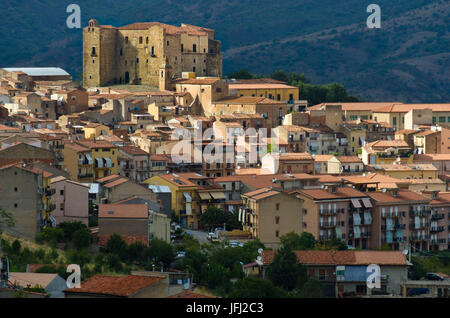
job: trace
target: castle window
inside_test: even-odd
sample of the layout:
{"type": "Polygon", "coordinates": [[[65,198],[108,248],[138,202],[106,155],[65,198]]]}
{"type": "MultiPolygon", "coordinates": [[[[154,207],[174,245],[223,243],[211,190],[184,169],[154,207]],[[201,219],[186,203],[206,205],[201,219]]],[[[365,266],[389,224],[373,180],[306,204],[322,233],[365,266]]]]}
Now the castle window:
{"type": "Polygon", "coordinates": [[[143,42],[143,37],[139,37],[139,44],[142,44],[143,42]]]}
{"type": "Polygon", "coordinates": [[[196,63],[196,59],[194,57],[193,62],[196,63]]]}
{"type": "Polygon", "coordinates": [[[152,56],[156,55],[154,54],[155,50],[154,51],[154,46],[152,46],[151,54],[152,56]]]}
{"type": "Polygon", "coordinates": [[[196,72],[196,67],[193,67],[193,72],[196,72]]]}
{"type": "Polygon", "coordinates": [[[128,37],[125,37],[125,43],[128,43],[128,37]]]}
{"type": "Polygon", "coordinates": [[[125,60],[125,65],[127,65],[127,60],[125,60]]]}
{"type": "Polygon", "coordinates": [[[95,64],[95,60],[92,60],[92,63],[95,64]]]}
{"type": "Polygon", "coordinates": [[[196,44],[193,44],[193,52],[196,52],[197,51],[197,47],[196,44]]]}
{"type": "Polygon", "coordinates": [[[124,55],[123,54],[123,49],[121,47],[120,52],[120,56],[124,55]]]}
{"type": "Polygon", "coordinates": [[[150,43],[149,42],[149,37],[146,37],[146,44],[150,43]]]}
{"type": "Polygon", "coordinates": [[[204,47],[203,52],[206,53],[206,49],[204,47]]]}
{"type": "Polygon", "coordinates": [[[147,65],[149,62],[148,58],[146,61],[147,65]]]}
{"type": "Polygon", "coordinates": [[[136,64],[139,64],[139,58],[136,58],[136,64]]]}
{"type": "Polygon", "coordinates": [[[92,51],[91,55],[94,56],[96,55],[96,48],[94,47],[92,47],[92,51]]]}
{"type": "Polygon", "coordinates": [[[185,51],[184,50],[184,46],[185,45],[181,44],[181,52],[185,51]]]}
{"type": "Polygon", "coordinates": [[[168,42],[167,40],[167,46],[171,45],[170,44],[169,40],[168,42]]]}

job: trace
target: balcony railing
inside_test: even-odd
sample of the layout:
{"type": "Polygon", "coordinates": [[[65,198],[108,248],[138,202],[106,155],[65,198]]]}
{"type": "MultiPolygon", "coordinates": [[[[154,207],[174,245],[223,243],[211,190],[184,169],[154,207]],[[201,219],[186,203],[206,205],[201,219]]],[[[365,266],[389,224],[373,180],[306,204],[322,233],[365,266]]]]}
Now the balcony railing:
{"type": "Polygon", "coordinates": [[[46,206],[45,209],[46,212],[51,212],[55,210],[56,209],[56,205],[54,204],[50,204],[46,206]]]}
{"type": "Polygon", "coordinates": [[[55,194],[56,193],[56,189],[47,188],[45,191],[45,195],[47,196],[51,196],[55,194]]]}
{"type": "Polygon", "coordinates": [[[93,177],[93,174],[79,174],[78,177],[78,179],[82,179],[91,178],[93,177]]]}
{"type": "Polygon", "coordinates": [[[430,228],[430,232],[442,232],[446,229],[445,228],[444,226],[441,226],[437,227],[432,227],[430,228]]]}
{"type": "Polygon", "coordinates": [[[433,220],[437,220],[444,219],[445,215],[443,213],[441,214],[432,214],[431,219],[433,220]]]}

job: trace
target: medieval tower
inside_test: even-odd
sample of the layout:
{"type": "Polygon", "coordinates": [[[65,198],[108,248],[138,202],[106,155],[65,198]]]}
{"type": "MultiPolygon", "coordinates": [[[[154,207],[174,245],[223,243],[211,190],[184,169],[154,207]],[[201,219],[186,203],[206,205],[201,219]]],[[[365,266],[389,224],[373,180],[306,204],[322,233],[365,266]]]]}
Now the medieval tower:
{"type": "Polygon", "coordinates": [[[87,27],[83,29],[83,83],[85,87],[98,87],[116,84],[144,84],[158,87],[161,83],[161,65],[170,65],[170,77],[165,81],[181,77],[181,72],[193,72],[198,76],[222,77],[222,62],[221,43],[215,39],[215,30],[183,24],[179,27],[155,22],[147,23],[136,23],[118,28],[110,26],[100,26],[96,20],[92,19],[87,27]]]}

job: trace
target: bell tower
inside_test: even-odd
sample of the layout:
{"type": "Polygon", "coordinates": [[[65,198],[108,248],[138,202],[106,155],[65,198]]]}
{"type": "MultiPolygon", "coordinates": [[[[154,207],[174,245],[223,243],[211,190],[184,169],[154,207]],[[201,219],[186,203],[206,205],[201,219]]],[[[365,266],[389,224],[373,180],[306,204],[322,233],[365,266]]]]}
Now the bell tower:
{"type": "Polygon", "coordinates": [[[169,90],[171,82],[172,74],[172,68],[169,64],[168,59],[167,57],[164,57],[164,63],[161,64],[159,70],[159,90],[161,91],[165,90],[169,90]]]}

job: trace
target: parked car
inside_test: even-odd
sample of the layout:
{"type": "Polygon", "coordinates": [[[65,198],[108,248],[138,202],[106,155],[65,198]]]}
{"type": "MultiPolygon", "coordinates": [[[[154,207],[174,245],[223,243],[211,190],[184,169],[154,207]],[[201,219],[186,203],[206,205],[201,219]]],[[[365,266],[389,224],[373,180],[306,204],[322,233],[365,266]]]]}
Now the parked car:
{"type": "Polygon", "coordinates": [[[180,251],[179,253],[178,251],[176,258],[184,258],[186,256],[186,252],[182,251],[180,251]]]}
{"type": "Polygon", "coordinates": [[[415,296],[429,293],[429,289],[427,288],[414,288],[408,291],[408,296],[415,296]]]}
{"type": "Polygon", "coordinates": [[[430,273],[426,273],[426,278],[429,280],[438,281],[442,281],[446,279],[440,275],[436,273],[428,272],[430,273]]]}

